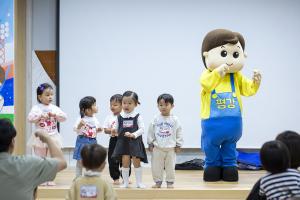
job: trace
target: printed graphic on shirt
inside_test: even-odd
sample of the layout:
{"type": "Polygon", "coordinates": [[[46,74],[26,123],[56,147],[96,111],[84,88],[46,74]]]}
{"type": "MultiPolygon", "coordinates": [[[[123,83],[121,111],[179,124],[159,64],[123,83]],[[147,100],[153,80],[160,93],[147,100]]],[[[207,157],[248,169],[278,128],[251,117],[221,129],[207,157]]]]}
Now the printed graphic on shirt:
{"type": "Polygon", "coordinates": [[[123,123],[123,128],[129,128],[133,127],[133,120],[124,120],[123,123]]]}
{"type": "Polygon", "coordinates": [[[87,137],[93,138],[97,136],[96,135],[97,129],[95,125],[92,125],[87,123],[83,126],[82,126],[80,130],[83,135],[87,137]]]}
{"type": "MultiPolygon", "coordinates": [[[[40,117],[42,118],[39,121],[39,127],[41,127],[41,128],[49,133],[54,132],[52,131],[56,130],[57,126],[57,121],[55,117],[49,116],[49,118],[40,117]]],[[[43,110],[43,113],[46,114],[50,115],[51,111],[52,110],[43,110]]]]}
{"type": "Polygon", "coordinates": [[[80,187],[80,197],[83,198],[97,198],[97,187],[94,185],[83,185],[81,186],[80,187]]]}
{"type": "Polygon", "coordinates": [[[167,122],[160,122],[162,123],[157,123],[156,126],[157,126],[157,130],[158,130],[156,134],[157,134],[158,137],[165,138],[171,136],[173,133],[173,129],[174,125],[167,122]]]}

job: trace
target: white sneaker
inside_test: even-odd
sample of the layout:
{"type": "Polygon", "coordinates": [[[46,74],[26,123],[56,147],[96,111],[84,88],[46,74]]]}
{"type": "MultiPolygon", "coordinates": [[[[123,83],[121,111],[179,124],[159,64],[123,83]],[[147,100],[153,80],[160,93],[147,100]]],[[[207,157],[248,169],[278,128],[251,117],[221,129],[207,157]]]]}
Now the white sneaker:
{"type": "Polygon", "coordinates": [[[142,183],[137,183],[136,187],[139,188],[143,189],[147,187],[142,183]]]}

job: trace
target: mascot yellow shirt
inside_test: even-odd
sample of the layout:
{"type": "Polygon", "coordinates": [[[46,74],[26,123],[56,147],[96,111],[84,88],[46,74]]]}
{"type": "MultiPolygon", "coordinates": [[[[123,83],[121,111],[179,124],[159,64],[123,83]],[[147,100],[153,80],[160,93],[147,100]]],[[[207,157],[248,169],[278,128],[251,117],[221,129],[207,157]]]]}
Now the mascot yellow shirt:
{"type": "MultiPolygon", "coordinates": [[[[215,70],[212,71],[206,70],[201,74],[200,81],[202,87],[201,94],[201,118],[204,119],[208,119],[210,116],[211,92],[215,89],[216,93],[231,92],[232,92],[231,84],[230,79],[230,74],[227,74],[223,77],[221,77],[219,73],[215,70]]],[[[234,81],[236,97],[237,97],[239,105],[242,112],[242,106],[241,95],[244,96],[250,96],[254,95],[258,91],[259,85],[254,83],[253,81],[243,76],[241,72],[236,72],[238,73],[234,73],[234,81]]]]}

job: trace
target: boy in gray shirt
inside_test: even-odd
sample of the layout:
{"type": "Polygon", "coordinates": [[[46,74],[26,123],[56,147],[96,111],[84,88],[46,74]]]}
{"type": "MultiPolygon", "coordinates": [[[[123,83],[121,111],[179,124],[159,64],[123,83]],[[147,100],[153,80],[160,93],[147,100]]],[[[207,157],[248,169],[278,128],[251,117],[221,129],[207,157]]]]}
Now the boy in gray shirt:
{"type": "Polygon", "coordinates": [[[154,120],[150,124],[149,126],[147,142],[149,146],[149,151],[152,152],[152,159],[151,166],[153,179],[156,184],[151,188],[160,188],[163,180],[164,169],[166,172],[166,180],[168,188],[172,188],[175,180],[175,170],[176,154],[180,149],[183,143],[182,130],[180,123],[177,117],[171,114],[171,110],[174,106],[174,100],[171,94],[163,94],[158,97],[157,102],[160,115],[155,116],[154,120]]]}

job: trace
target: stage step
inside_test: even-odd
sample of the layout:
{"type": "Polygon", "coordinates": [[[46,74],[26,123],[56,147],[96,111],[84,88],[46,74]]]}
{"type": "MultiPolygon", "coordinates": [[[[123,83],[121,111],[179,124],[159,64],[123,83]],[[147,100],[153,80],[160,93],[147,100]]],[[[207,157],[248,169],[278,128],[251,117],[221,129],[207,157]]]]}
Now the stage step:
{"type": "MultiPolygon", "coordinates": [[[[245,199],[250,191],[253,185],[259,178],[266,173],[263,171],[239,171],[240,177],[239,182],[230,183],[221,181],[213,183],[207,183],[202,181],[203,171],[176,171],[176,180],[174,189],[167,189],[164,183],[161,189],[152,189],[151,186],[153,183],[150,168],[144,168],[143,179],[147,187],[146,189],[139,189],[135,188],[135,183],[131,184],[129,189],[122,189],[117,186],[114,186],[116,192],[120,200],[138,199],[143,200],[149,199],[164,200],[168,200],[172,199],[176,200],[185,199],[191,200],[195,199],[210,200],[214,199],[225,200],[232,200],[245,199]]],[[[38,199],[43,200],[57,200],[64,199],[73,179],[75,173],[73,169],[68,169],[58,174],[57,178],[55,180],[58,186],[50,187],[39,187],[38,192],[38,199]]],[[[102,177],[111,182],[107,168],[103,173],[102,177]]],[[[133,173],[131,179],[134,183],[135,178],[133,173]]]]}

